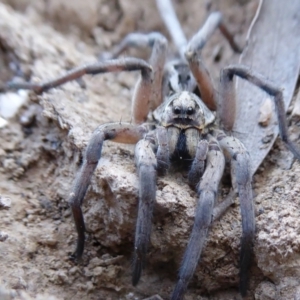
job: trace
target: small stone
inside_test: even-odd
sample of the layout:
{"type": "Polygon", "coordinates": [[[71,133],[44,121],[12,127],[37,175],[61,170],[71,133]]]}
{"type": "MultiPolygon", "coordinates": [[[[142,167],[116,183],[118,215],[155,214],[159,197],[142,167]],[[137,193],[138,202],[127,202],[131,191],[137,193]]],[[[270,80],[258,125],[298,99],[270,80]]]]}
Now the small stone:
{"type": "Polygon", "coordinates": [[[86,268],[84,268],[84,275],[87,277],[92,277],[93,275],[92,271],[90,269],[86,268]]]}
{"type": "Polygon", "coordinates": [[[79,269],[76,265],[75,267],[72,267],[69,271],[69,275],[76,275],[74,274],[79,273],[80,270],[79,269]]]}
{"type": "Polygon", "coordinates": [[[0,104],[1,102],[0,109],[0,114],[5,118],[9,118],[13,117],[17,113],[19,109],[28,99],[28,91],[20,90],[18,93],[14,92],[9,92],[5,94],[0,95],[0,104]]]}
{"type": "Polygon", "coordinates": [[[86,288],[88,292],[90,292],[94,290],[94,286],[92,282],[90,280],[88,283],[87,281],[86,288]]]}
{"type": "Polygon", "coordinates": [[[103,274],[103,272],[104,268],[102,267],[96,267],[95,269],[94,267],[93,274],[95,276],[99,276],[103,274]]]}
{"type": "Polygon", "coordinates": [[[94,257],[94,258],[90,260],[89,265],[90,268],[92,269],[98,266],[100,266],[103,261],[97,257],[94,257]]]}
{"type": "Polygon", "coordinates": [[[53,234],[43,234],[45,235],[40,235],[37,240],[38,243],[49,247],[55,247],[58,243],[58,241],[55,235],[53,234]]]}
{"type": "Polygon", "coordinates": [[[11,206],[11,199],[9,198],[0,196],[0,209],[9,209],[11,206]]]}
{"type": "Polygon", "coordinates": [[[37,252],[38,247],[36,243],[31,241],[28,241],[26,244],[26,248],[25,246],[26,251],[29,256],[37,252]]]}
{"type": "Polygon", "coordinates": [[[69,284],[69,280],[67,275],[64,271],[60,270],[56,272],[53,277],[53,282],[56,284],[60,285],[65,284],[69,284]]]}
{"type": "Polygon", "coordinates": [[[5,241],[8,237],[8,234],[2,231],[0,231],[0,242],[1,242],[5,241]]]}

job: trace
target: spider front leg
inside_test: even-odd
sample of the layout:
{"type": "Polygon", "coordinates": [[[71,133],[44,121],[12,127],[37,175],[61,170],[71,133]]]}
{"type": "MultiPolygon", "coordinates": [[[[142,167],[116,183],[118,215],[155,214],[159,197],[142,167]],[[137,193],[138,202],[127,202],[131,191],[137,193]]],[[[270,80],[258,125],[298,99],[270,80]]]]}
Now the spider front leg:
{"type": "Polygon", "coordinates": [[[242,218],[242,232],[243,232],[241,241],[240,262],[240,292],[242,296],[246,295],[248,285],[249,269],[251,265],[253,254],[253,245],[255,233],[255,219],[251,180],[252,178],[249,154],[241,142],[234,137],[226,136],[223,132],[219,131],[217,135],[217,139],[223,151],[231,158],[232,180],[235,186],[237,185],[240,202],[240,207],[242,218]]]}
{"type": "Polygon", "coordinates": [[[145,264],[147,251],[151,233],[153,209],[156,196],[156,169],[157,163],[154,151],[154,141],[148,135],[144,139],[139,141],[135,149],[135,160],[138,171],[139,185],[139,198],[138,215],[136,224],[135,241],[132,265],[132,283],[135,287],[139,281],[142,270],[145,264]]]}
{"type": "Polygon", "coordinates": [[[83,164],[79,172],[78,172],[70,194],[69,201],[71,207],[78,236],[77,245],[76,249],[73,255],[75,259],[80,259],[83,253],[85,240],[85,226],[81,206],[87,190],[89,186],[92,176],[101,156],[102,147],[104,140],[109,140],[121,143],[134,144],[138,142],[148,130],[145,126],[141,125],[140,126],[123,123],[112,123],[102,125],[97,128],[92,135],[85,152],[83,164]]]}
{"type": "Polygon", "coordinates": [[[191,235],[182,262],[179,273],[177,284],[173,292],[171,299],[176,300],[182,299],[187,288],[189,282],[193,275],[197,265],[207,236],[208,230],[212,222],[213,210],[220,181],[224,172],[225,160],[223,153],[222,153],[218,144],[214,139],[209,142],[206,163],[206,168],[198,188],[199,198],[196,208],[195,219],[191,235]]]}
{"type": "Polygon", "coordinates": [[[151,232],[153,208],[156,197],[156,179],[157,173],[164,174],[167,170],[169,166],[169,149],[167,132],[166,128],[158,126],[155,131],[156,135],[147,134],[143,140],[139,141],[135,149],[135,157],[139,180],[139,201],[138,214],[136,226],[134,252],[132,264],[132,284],[135,286],[139,281],[142,270],[145,264],[146,256],[151,232]],[[156,149],[156,155],[154,153],[156,149]]]}

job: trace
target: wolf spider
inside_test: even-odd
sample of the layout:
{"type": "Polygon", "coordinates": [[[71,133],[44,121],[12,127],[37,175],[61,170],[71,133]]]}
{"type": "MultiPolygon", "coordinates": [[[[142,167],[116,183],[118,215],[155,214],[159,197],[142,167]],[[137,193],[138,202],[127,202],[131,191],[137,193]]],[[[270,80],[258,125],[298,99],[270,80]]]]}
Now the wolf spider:
{"type": "Polygon", "coordinates": [[[170,299],[182,299],[199,260],[210,225],[218,217],[231,205],[234,191],[238,190],[242,220],[242,232],[240,258],[240,291],[243,297],[247,292],[248,274],[253,254],[253,242],[255,234],[255,220],[251,180],[250,155],[239,140],[227,134],[231,131],[235,118],[235,106],[234,75],[247,80],[273,96],[279,124],[281,138],[296,157],[300,160],[300,152],[288,137],[284,108],[282,91],[267,79],[244,66],[232,65],[223,69],[220,75],[219,100],[212,81],[201,59],[201,50],[214,31],[219,28],[234,50],[240,52],[239,48],[223,22],[220,13],[216,12],[211,14],[203,26],[188,43],[185,38],[170,2],[157,0],[157,5],[177,47],[179,59],[167,62],[167,40],[161,33],[142,34],[138,33],[130,34],[102,61],[72,70],[63,76],[42,84],[24,83],[10,83],[7,88],[22,89],[30,89],[39,94],[64,83],[78,78],[86,74],[96,74],[108,72],[133,71],[140,70],[141,76],[137,83],[132,102],[133,123],[110,123],[101,125],[93,132],[84,155],[83,164],[75,179],[69,199],[78,235],[77,245],[74,255],[75,259],[80,259],[84,251],[85,237],[85,226],[81,206],[95,169],[101,156],[102,145],[105,140],[135,145],[135,162],[138,170],[139,186],[139,201],[132,267],[132,284],[136,285],[139,281],[145,261],[151,232],[151,221],[156,195],[156,176],[165,174],[172,163],[179,161],[190,162],[188,180],[191,187],[197,190],[199,197],[196,208],[195,219],[191,235],[183,257],[177,283],[170,299]],[[219,185],[224,171],[226,159],[230,159],[233,189],[229,197],[218,206],[214,208],[219,185]],[[152,53],[148,63],[143,60],[134,58],[117,58],[127,47],[150,48],[152,53]],[[152,120],[146,120],[152,110],[152,120]],[[166,9],[170,14],[163,14],[166,9]]]}

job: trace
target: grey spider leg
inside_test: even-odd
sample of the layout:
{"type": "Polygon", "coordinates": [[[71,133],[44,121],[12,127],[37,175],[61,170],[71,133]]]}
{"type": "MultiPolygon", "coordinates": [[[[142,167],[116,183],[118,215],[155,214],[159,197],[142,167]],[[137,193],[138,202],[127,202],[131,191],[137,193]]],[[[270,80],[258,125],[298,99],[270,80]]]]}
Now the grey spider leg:
{"type": "Polygon", "coordinates": [[[165,127],[159,126],[158,126],[156,130],[157,134],[157,138],[158,148],[156,153],[157,165],[157,171],[159,175],[165,175],[170,165],[170,154],[169,143],[167,134],[167,130],[165,127]]]}
{"type": "Polygon", "coordinates": [[[249,67],[237,65],[232,65],[223,69],[221,73],[220,80],[220,87],[221,89],[220,94],[223,98],[221,102],[222,106],[222,111],[220,115],[223,115],[223,124],[225,130],[231,130],[233,125],[230,120],[235,117],[235,90],[233,84],[233,79],[234,75],[242,78],[250,82],[260,88],[266,92],[270,95],[274,97],[274,102],[278,120],[279,127],[279,131],[281,138],[287,147],[294,155],[300,161],[300,150],[298,146],[290,140],[288,133],[286,117],[285,110],[284,111],[283,93],[282,89],[279,88],[273,83],[260,74],[250,69],[249,67]]]}
{"type": "Polygon", "coordinates": [[[188,175],[189,184],[192,188],[196,188],[204,172],[205,168],[205,163],[207,155],[209,143],[205,140],[200,140],[197,146],[196,154],[195,156],[188,175]]]}
{"type": "MultiPolygon", "coordinates": [[[[255,232],[254,207],[253,208],[251,181],[252,176],[250,166],[250,160],[249,155],[242,144],[235,138],[226,136],[223,132],[220,132],[217,138],[223,150],[231,156],[233,175],[236,179],[236,183],[239,191],[240,204],[242,217],[243,234],[241,242],[240,273],[240,291],[242,295],[246,295],[248,280],[248,270],[251,264],[253,253],[253,241],[255,232]]],[[[280,136],[288,148],[294,155],[298,159],[300,159],[300,150],[290,139],[288,135],[287,125],[283,99],[283,91],[260,74],[255,72],[248,67],[236,65],[226,67],[222,70],[220,78],[220,94],[222,98],[220,102],[220,115],[225,130],[231,130],[234,122],[236,101],[235,96],[235,90],[233,80],[235,75],[250,82],[265,91],[270,95],[274,97],[275,106],[278,119],[280,136]]]]}
{"type": "Polygon", "coordinates": [[[254,207],[251,182],[252,178],[249,154],[241,142],[237,139],[230,136],[226,136],[221,130],[217,135],[217,139],[224,153],[228,154],[231,159],[232,181],[237,185],[240,202],[240,207],[242,218],[242,232],[240,256],[240,291],[242,296],[245,296],[247,290],[249,273],[249,269],[251,265],[253,254],[253,244],[255,233],[255,222],[254,207]]]}
{"type": "Polygon", "coordinates": [[[141,77],[136,85],[132,106],[134,123],[139,124],[146,120],[150,107],[150,101],[153,91],[152,76],[153,78],[152,67],[142,59],[132,58],[120,58],[122,59],[117,59],[98,62],[74,69],[68,72],[64,75],[57,78],[40,84],[34,83],[24,83],[10,82],[6,84],[6,89],[24,89],[33,90],[36,94],[40,94],[65,83],[79,78],[86,74],[96,75],[97,74],[110,72],[131,71],[141,71],[141,77]]]}
{"type": "Polygon", "coordinates": [[[141,276],[142,268],[144,267],[152,226],[152,217],[154,204],[156,197],[156,158],[153,150],[154,144],[147,136],[138,142],[135,149],[135,160],[138,171],[139,183],[139,198],[138,215],[136,224],[135,241],[132,265],[132,283],[134,286],[138,283],[141,276]]]}
{"type": "Polygon", "coordinates": [[[240,53],[242,52],[242,48],[235,42],[234,37],[227,27],[222,18],[222,14],[219,12],[214,12],[209,15],[209,16],[207,20],[200,30],[199,31],[193,38],[193,39],[197,40],[198,45],[199,49],[204,47],[206,42],[216,29],[219,28],[219,29],[223,35],[227,40],[231,47],[235,52],[240,53]],[[200,39],[202,39],[202,43],[199,43],[200,39]]]}
{"type": "Polygon", "coordinates": [[[231,190],[227,196],[223,199],[221,203],[220,203],[214,208],[213,215],[213,222],[219,220],[222,216],[235,201],[234,200],[236,196],[236,192],[235,190],[231,190]]]}
{"type": "MultiPolygon", "coordinates": [[[[81,207],[82,202],[88,187],[90,183],[91,177],[96,167],[101,156],[101,151],[103,142],[108,139],[123,143],[137,143],[147,131],[143,126],[138,127],[135,125],[114,123],[98,127],[94,132],[91,138],[85,153],[83,165],[77,175],[69,200],[72,210],[78,235],[77,247],[74,256],[78,259],[81,257],[84,249],[84,234],[85,230],[81,207]]],[[[123,61],[122,69],[132,70],[132,65],[127,65],[125,64],[135,62],[134,67],[137,67],[136,63],[138,63],[138,67],[141,71],[141,78],[136,87],[136,91],[133,98],[134,107],[142,106],[140,111],[134,111],[134,120],[138,123],[142,123],[147,116],[149,109],[149,97],[152,91],[152,80],[151,67],[142,60],[115,60],[104,62],[102,62],[101,66],[108,64],[112,70],[120,70],[120,65],[123,61]],[[112,62],[117,62],[115,68],[112,64],[112,62]]]]}
{"type": "Polygon", "coordinates": [[[85,227],[81,207],[85,195],[90,183],[91,178],[101,156],[102,145],[105,140],[110,140],[121,143],[134,144],[138,142],[148,130],[145,126],[122,123],[111,123],[109,124],[101,125],[93,132],[84,155],[84,159],[83,164],[80,170],[77,174],[70,194],[69,201],[72,211],[74,220],[78,235],[77,246],[73,256],[76,259],[80,259],[84,250],[85,236],[85,227]]]}
{"type": "MultiPolygon", "coordinates": [[[[161,16],[171,36],[173,41],[176,46],[181,58],[184,60],[185,56],[187,41],[177,17],[173,6],[171,0],[156,0],[156,3],[161,16]]],[[[192,41],[191,41],[194,45],[198,45],[197,50],[201,50],[216,28],[219,28],[222,33],[229,43],[231,47],[234,51],[239,53],[243,51],[241,48],[235,41],[233,36],[228,29],[222,18],[221,12],[214,12],[209,15],[207,20],[196,35],[195,34],[192,41]]]]}
{"type": "Polygon", "coordinates": [[[42,83],[29,83],[7,82],[7,89],[24,89],[33,90],[37,94],[41,94],[51,89],[59,86],[65,83],[79,78],[86,74],[96,75],[97,74],[111,72],[130,71],[134,71],[139,70],[143,73],[148,74],[146,73],[152,70],[150,65],[143,60],[135,58],[122,58],[124,59],[119,59],[103,61],[98,62],[73,69],[62,76],[46,82],[42,83]]]}
{"type": "Polygon", "coordinates": [[[165,24],[180,55],[180,57],[184,59],[184,52],[187,42],[187,40],[176,15],[174,8],[171,1],[169,0],[156,0],[156,4],[161,16],[165,24]]]}
{"type": "Polygon", "coordinates": [[[200,27],[199,31],[195,34],[191,40],[190,39],[189,45],[195,47],[192,50],[200,51],[205,45],[216,29],[219,28],[221,32],[227,40],[231,47],[235,52],[240,53],[242,52],[242,48],[235,42],[234,37],[230,32],[227,27],[224,23],[222,19],[222,14],[219,12],[212,12],[208,17],[203,26],[200,27]]]}
{"type": "Polygon", "coordinates": [[[207,235],[209,227],[212,222],[213,210],[218,189],[219,184],[223,174],[225,163],[225,159],[218,144],[214,139],[209,142],[207,155],[206,166],[203,176],[198,188],[199,198],[197,203],[194,223],[191,235],[186,249],[184,255],[178,277],[178,281],[172,295],[171,299],[176,300],[183,299],[183,296],[187,288],[188,283],[193,275],[199,260],[207,235]],[[214,167],[218,165],[218,169],[214,167]]]}

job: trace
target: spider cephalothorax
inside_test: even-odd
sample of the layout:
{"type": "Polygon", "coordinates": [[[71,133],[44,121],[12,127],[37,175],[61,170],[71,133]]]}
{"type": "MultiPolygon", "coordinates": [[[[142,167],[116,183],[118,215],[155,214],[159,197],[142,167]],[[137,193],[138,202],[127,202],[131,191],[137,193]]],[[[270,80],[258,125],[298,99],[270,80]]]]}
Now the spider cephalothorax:
{"type": "MultiPolygon", "coordinates": [[[[274,97],[281,137],[296,157],[300,158],[300,150],[288,139],[285,117],[283,110],[282,91],[260,75],[243,66],[231,66],[223,69],[220,78],[219,101],[217,101],[214,85],[201,59],[201,49],[215,29],[219,28],[235,51],[240,50],[223,24],[220,13],[213,13],[194,37],[187,43],[173,12],[173,18],[166,20],[178,49],[179,59],[166,64],[167,48],[167,40],[159,33],[142,34],[134,33],[127,36],[113,51],[110,59],[76,69],[57,79],[41,84],[9,84],[7,88],[28,88],[40,93],[86,74],[137,70],[141,72],[141,77],[137,84],[133,99],[133,123],[110,123],[99,126],[92,135],[86,150],[82,166],[75,179],[69,199],[78,235],[77,247],[73,257],[79,259],[83,254],[85,239],[85,227],[81,206],[95,169],[101,156],[103,141],[108,140],[122,143],[135,144],[135,160],[139,181],[139,203],[136,227],[132,271],[132,282],[135,286],[139,281],[145,261],[151,232],[152,213],[156,195],[156,176],[166,172],[171,163],[183,160],[189,161],[189,171],[188,178],[190,186],[196,188],[198,193],[194,225],[182,262],[176,286],[172,295],[172,300],[182,299],[199,260],[209,228],[214,219],[223,213],[232,203],[230,198],[214,208],[225,165],[225,156],[230,161],[233,187],[233,192],[237,191],[239,195],[243,232],[241,240],[240,273],[240,290],[242,295],[246,294],[249,269],[253,252],[253,243],[255,232],[255,223],[251,179],[250,157],[242,142],[228,134],[233,126],[235,115],[235,95],[233,83],[234,75],[249,81],[274,97]],[[142,60],[133,58],[115,59],[129,46],[152,48],[152,53],[148,63],[142,60]],[[153,120],[148,123],[147,117],[152,109],[153,120]],[[217,125],[215,114],[219,116],[217,125]]],[[[163,11],[162,3],[172,9],[168,1],[157,0],[158,8],[163,11]]]]}
{"type": "Polygon", "coordinates": [[[185,130],[189,128],[195,128],[201,131],[205,129],[208,125],[214,122],[215,118],[214,114],[211,112],[197,95],[191,92],[185,91],[181,91],[183,92],[178,92],[169,97],[154,113],[154,117],[162,126],[167,127],[175,127],[180,129],[185,130]]]}

